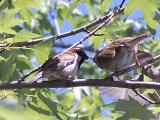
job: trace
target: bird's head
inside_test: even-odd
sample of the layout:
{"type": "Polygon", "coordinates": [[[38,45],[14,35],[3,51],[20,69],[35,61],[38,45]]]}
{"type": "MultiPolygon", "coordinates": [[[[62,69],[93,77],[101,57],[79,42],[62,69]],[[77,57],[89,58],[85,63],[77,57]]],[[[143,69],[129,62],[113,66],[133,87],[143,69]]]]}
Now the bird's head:
{"type": "Polygon", "coordinates": [[[145,40],[146,39],[151,38],[153,36],[150,34],[141,34],[141,35],[134,37],[133,36],[130,40],[129,38],[128,45],[131,46],[136,45],[140,43],[140,42],[145,40]]]}
{"type": "Polygon", "coordinates": [[[81,59],[85,60],[89,58],[86,53],[83,49],[84,48],[79,47],[76,47],[72,48],[68,51],[72,51],[73,53],[77,53],[81,58],[81,59]]]}

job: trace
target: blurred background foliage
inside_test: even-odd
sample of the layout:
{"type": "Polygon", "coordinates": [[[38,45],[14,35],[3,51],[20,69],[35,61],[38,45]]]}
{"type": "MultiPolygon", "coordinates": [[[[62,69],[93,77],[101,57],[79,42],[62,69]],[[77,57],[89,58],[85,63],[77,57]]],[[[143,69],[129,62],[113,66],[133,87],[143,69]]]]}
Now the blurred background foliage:
{"type": "MultiPolygon", "coordinates": [[[[0,120],[64,120],[114,120],[112,119],[121,120],[147,120],[154,119],[157,113],[160,112],[160,107],[157,105],[143,105],[131,97],[128,99],[119,99],[114,100],[109,97],[103,92],[96,87],[78,87],[80,88],[48,89],[30,89],[6,90],[0,91],[0,120]]],[[[44,0],[0,0],[0,44],[5,43],[23,42],[32,39],[40,38],[65,32],[87,24],[91,22],[95,19],[106,14],[110,10],[117,8],[120,4],[122,0],[44,0]]],[[[141,49],[151,52],[154,55],[158,55],[160,50],[160,43],[158,39],[160,38],[160,28],[159,24],[160,20],[160,4],[158,0],[126,0],[124,13],[114,18],[109,24],[96,33],[105,34],[101,36],[93,36],[84,42],[84,47],[91,47],[94,51],[86,51],[89,56],[93,56],[95,51],[114,40],[120,38],[127,36],[132,36],[144,33],[150,33],[156,38],[151,41],[146,41],[141,45],[141,49]]],[[[59,47],[55,44],[65,45],[63,46],[71,45],[76,41],[83,37],[87,33],[78,33],[80,34],[57,40],[52,39],[52,40],[34,45],[25,47],[11,47],[1,48],[0,57],[0,83],[17,80],[22,75],[30,71],[34,68],[44,63],[44,61],[58,52],[62,51],[66,47],[59,47]]],[[[77,76],[79,78],[103,78],[109,74],[109,71],[101,70],[91,61],[86,61],[77,76]]],[[[133,77],[141,71],[135,71],[121,77],[129,78],[133,77]]],[[[157,91],[153,90],[141,90],[141,92],[148,93],[155,93],[159,97],[157,91]]],[[[118,90],[115,94],[121,94],[122,91],[118,90]]],[[[155,63],[156,67],[160,65],[160,62],[155,63]]],[[[151,80],[145,76],[145,80],[149,81],[151,80]]],[[[32,79],[32,76],[28,78],[28,80],[32,79]]]]}

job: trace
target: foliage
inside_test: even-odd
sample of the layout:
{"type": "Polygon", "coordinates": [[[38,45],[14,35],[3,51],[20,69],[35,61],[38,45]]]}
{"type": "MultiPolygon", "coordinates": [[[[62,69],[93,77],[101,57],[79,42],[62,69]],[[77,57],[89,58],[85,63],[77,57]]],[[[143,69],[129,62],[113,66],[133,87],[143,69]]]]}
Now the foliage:
{"type": "MultiPolygon", "coordinates": [[[[65,26],[69,27],[69,25],[65,23],[67,21],[74,29],[84,25],[88,24],[99,16],[105,15],[108,10],[113,10],[118,6],[120,2],[108,0],[65,0],[0,0],[0,44],[8,43],[9,45],[4,48],[0,48],[0,83],[17,80],[19,79],[21,75],[31,71],[35,66],[37,67],[59,50],[54,46],[54,42],[58,42],[61,44],[74,44],[69,42],[65,39],[57,40],[51,40],[34,45],[23,47],[9,47],[14,43],[18,42],[19,43],[28,41],[32,39],[42,38],[51,35],[59,34],[64,25],[65,26]]],[[[146,106],[141,104],[132,98],[128,100],[118,100],[106,105],[109,101],[99,90],[99,88],[93,87],[90,88],[86,87],[81,88],[57,89],[20,89],[12,91],[0,91],[0,96],[7,95],[8,98],[0,99],[0,114],[0,120],[38,120],[42,119],[51,120],[94,120],[92,119],[101,120],[109,120],[113,119],[122,120],[129,120],[133,119],[148,120],[155,117],[156,113],[160,112],[159,106],[150,105],[146,106]]],[[[92,36],[85,45],[90,46],[97,49],[105,43],[108,43],[112,40],[123,37],[136,35],[148,32],[159,35],[158,27],[159,17],[158,11],[160,7],[160,3],[155,0],[128,0],[125,6],[124,14],[120,15],[112,20],[109,25],[106,26],[99,30],[96,34],[104,34],[101,36],[92,36]],[[136,10],[140,10],[141,17],[137,17],[136,10]],[[135,25],[139,24],[138,31],[135,25]],[[132,20],[131,24],[126,21],[132,20]]],[[[102,78],[109,74],[109,72],[100,70],[92,62],[85,62],[78,75],[79,78],[102,78]]],[[[156,39],[152,41],[148,41],[141,45],[141,49],[149,51],[155,55],[159,54],[160,45],[158,40],[156,39]]],[[[158,92],[156,91],[140,91],[145,94],[150,93],[150,94],[158,92]]],[[[75,40],[74,36],[67,39],[75,40]]],[[[88,54],[93,56],[93,52],[88,54]]],[[[156,63],[157,67],[160,63],[156,63]]],[[[32,79],[31,75],[28,79],[32,79]]],[[[77,40],[80,37],[76,37],[77,40]]]]}

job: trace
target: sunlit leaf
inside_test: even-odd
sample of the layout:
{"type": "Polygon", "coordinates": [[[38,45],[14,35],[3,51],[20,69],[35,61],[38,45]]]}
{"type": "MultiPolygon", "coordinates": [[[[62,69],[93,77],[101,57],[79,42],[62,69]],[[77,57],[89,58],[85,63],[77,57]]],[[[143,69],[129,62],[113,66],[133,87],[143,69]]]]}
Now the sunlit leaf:
{"type": "Polygon", "coordinates": [[[154,18],[156,14],[156,12],[158,9],[159,7],[160,9],[160,3],[158,1],[154,0],[129,0],[129,1],[126,7],[125,8],[125,15],[127,16],[131,14],[134,10],[138,9],[142,10],[144,17],[144,18],[146,22],[148,27],[150,28],[152,29],[150,29],[152,33],[156,33],[155,32],[158,26],[158,20],[157,22],[154,18]],[[149,10],[148,8],[149,5],[149,10]]]}
{"type": "Polygon", "coordinates": [[[48,58],[51,51],[51,50],[52,43],[50,42],[46,43],[45,41],[45,43],[41,43],[34,46],[34,51],[37,61],[41,64],[43,64],[48,58]]]}
{"type": "Polygon", "coordinates": [[[106,10],[106,8],[108,8],[111,2],[111,0],[100,0],[100,4],[101,12],[102,16],[105,12],[106,10]]]}
{"type": "Polygon", "coordinates": [[[80,3],[84,2],[84,0],[73,0],[71,4],[70,3],[70,7],[68,11],[67,17],[71,14],[72,10],[76,8],[80,3]]]}
{"type": "Polygon", "coordinates": [[[19,19],[15,18],[15,16],[18,12],[20,10],[14,9],[10,9],[12,10],[5,10],[0,12],[0,32],[1,34],[5,33],[10,34],[16,34],[16,31],[12,28],[24,22],[24,20],[19,19]]]}

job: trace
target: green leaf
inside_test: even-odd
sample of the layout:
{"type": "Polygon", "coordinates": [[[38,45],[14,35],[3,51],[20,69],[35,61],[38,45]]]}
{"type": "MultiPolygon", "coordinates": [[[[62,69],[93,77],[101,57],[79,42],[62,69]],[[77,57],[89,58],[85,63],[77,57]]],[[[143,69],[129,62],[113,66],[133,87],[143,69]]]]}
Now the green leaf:
{"type": "Polygon", "coordinates": [[[30,100],[28,109],[30,109],[30,111],[34,114],[39,114],[45,117],[47,117],[48,116],[51,120],[51,117],[53,117],[52,120],[53,118],[55,119],[62,120],[66,120],[68,113],[68,111],[65,111],[63,107],[59,104],[59,101],[55,100],[52,100],[53,96],[56,100],[55,96],[56,97],[54,93],[53,95],[53,92],[53,91],[48,90],[44,89],[43,90],[39,90],[39,92],[37,89],[37,93],[36,96],[33,96],[37,99],[35,103],[35,101],[31,101],[30,100]],[[52,92],[52,94],[50,94],[51,92],[52,92]]]}
{"type": "Polygon", "coordinates": [[[27,40],[39,37],[40,35],[30,32],[25,32],[25,30],[22,30],[18,32],[14,39],[14,42],[20,42],[27,41],[27,40]]]}
{"type": "Polygon", "coordinates": [[[17,55],[16,58],[17,67],[22,71],[28,69],[32,69],[33,67],[33,66],[27,56],[23,55],[17,55]]]}
{"type": "Polygon", "coordinates": [[[93,44],[96,49],[97,47],[98,49],[99,45],[101,45],[105,38],[104,36],[92,36],[90,39],[90,43],[92,46],[93,44]]]}
{"type": "Polygon", "coordinates": [[[20,16],[25,19],[28,24],[32,23],[31,22],[32,17],[33,19],[32,12],[34,12],[34,9],[33,11],[29,10],[31,9],[31,7],[36,9],[37,10],[41,9],[40,8],[37,1],[39,0],[34,1],[36,0],[15,0],[17,1],[13,1],[13,3],[12,3],[14,7],[20,9],[20,16]]]}
{"type": "MultiPolygon", "coordinates": [[[[53,118],[53,116],[46,116],[42,114],[37,113],[27,109],[23,108],[13,108],[12,106],[8,107],[2,106],[1,104],[0,108],[0,112],[2,113],[3,111],[3,113],[4,114],[0,114],[0,120],[42,120],[40,119],[47,120],[52,120],[53,118]]],[[[14,102],[14,99],[13,100],[14,102]]]]}
{"type": "Polygon", "coordinates": [[[11,34],[15,35],[16,33],[15,29],[14,31],[13,28],[14,27],[24,22],[24,20],[22,20],[14,18],[15,16],[18,12],[18,10],[16,9],[12,9],[10,10],[5,10],[1,12],[0,13],[0,33],[3,34],[4,33],[11,34]]]}
{"type": "Polygon", "coordinates": [[[0,56],[0,63],[2,61],[6,61],[6,59],[4,57],[0,56]]]}
{"type": "Polygon", "coordinates": [[[150,93],[152,94],[156,91],[153,89],[147,89],[143,92],[143,94],[147,94],[150,93]]]}
{"type": "Polygon", "coordinates": [[[108,8],[111,2],[111,0],[100,0],[100,1],[101,14],[102,14],[103,16],[106,10],[106,8],[108,8]]]}
{"type": "Polygon", "coordinates": [[[34,46],[33,49],[34,47],[34,51],[37,61],[41,64],[43,64],[48,58],[51,51],[52,43],[53,42],[47,42],[49,43],[45,42],[46,43],[42,42],[44,43],[40,43],[34,46]]]}
{"type": "Polygon", "coordinates": [[[7,0],[1,0],[0,5],[0,11],[1,11],[9,7],[9,2],[11,1],[7,0]]]}
{"type": "Polygon", "coordinates": [[[95,88],[92,89],[92,93],[93,95],[92,96],[93,100],[96,105],[101,106],[103,105],[103,102],[100,96],[100,91],[95,88]]]}
{"type": "Polygon", "coordinates": [[[75,98],[74,100],[75,96],[74,93],[70,92],[66,93],[60,96],[59,100],[61,100],[61,104],[65,106],[66,110],[68,108],[71,108],[73,105],[75,98]],[[66,104],[67,103],[69,104],[66,104]]]}
{"type": "Polygon", "coordinates": [[[100,44],[101,45],[103,42],[103,41],[107,39],[108,40],[113,40],[117,38],[120,38],[126,36],[126,33],[131,29],[131,25],[129,24],[123,24],[118,21],[114,21],[114,23],[113,23],[108,26],[97,31],[95,34],[104,34],[100,36],[92,36],[90,39],[90,43],[94,45],[95,48],[98,48],[100,44]]]}
{"type": "Polygon", "coordinates": [[[160,6],[160,3],[158,1],[154,0],[129,0],[129,1],[126,7],[125,6],[125,10],[124,12],[126,16],[129,16],[134,10],[138,9],[142,10],[144,17],[144,18],[146,22],[148,27],[150,28],[152,29],[150,29],[152,33],[156,33],[155,32],[158,26],[158,20],[157,22],[154,18],[156,14],[156,12],[160,6]]]}
{"type": "Polygon", "coordinates": [[[14,38],[9,38],[5,39],[5,41],[10,43],[15,42],[22,42],[35,38],[39,37],[40,35],[30,32],[25,32],[25,30],[23,29],[17,33],[17,36],[16,34],[14,38]]]}
{"type": "Polygon", "coordinates": [[[97,109],[97,113],[98,111],[97,106],[96,105],[93,101],[89,96],[84,96],[86,97],[83,97],[78,105],[79,117],[86,117],[94,115],[94,114],[97,109]]]}
{"type": "Polygon", "coordinates": [[[74,9],[81,3],[85,1],[83,0],[73,0],[71,4],[70,3],[70,7],[68,11],[67,17],[70,15],[73,10],[74,9]]]}
{"type": "Polygon", "coordinates": [[[0,80],[5,81],[6,81],[13,77],[14,73],[16,69],[16,67],[15,58],[13,57],[9,58],[7,58],[6,61],[0,61],[0,80]]]}
{"type": "Polygon", "coordinates": [[[124,120],[128,119],[127,120],[132,118],[136,119],[134,118],[138,119],[143,120],[151,120],[149,119],[154,118],[153,113],[149,110],[145,107],[147,106],[142,106],[141,104],[134,100],[135,99],[130,98],[130,100],[129,101],[125,100],[117,100],[119,101],[114,103],[116,103],[115,107],[115,111],[123,111],[124,113],[124,115],[117,120],[124,120]]]}

